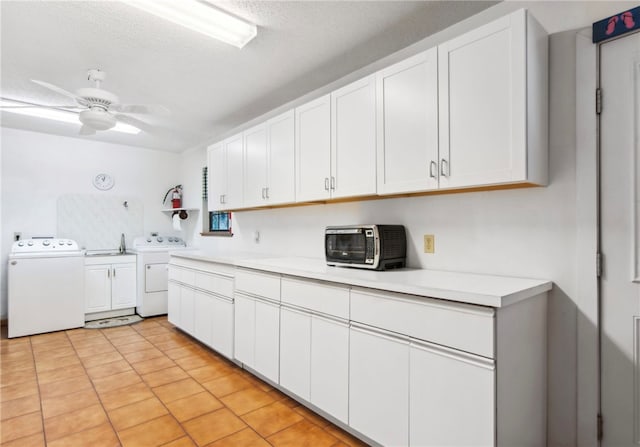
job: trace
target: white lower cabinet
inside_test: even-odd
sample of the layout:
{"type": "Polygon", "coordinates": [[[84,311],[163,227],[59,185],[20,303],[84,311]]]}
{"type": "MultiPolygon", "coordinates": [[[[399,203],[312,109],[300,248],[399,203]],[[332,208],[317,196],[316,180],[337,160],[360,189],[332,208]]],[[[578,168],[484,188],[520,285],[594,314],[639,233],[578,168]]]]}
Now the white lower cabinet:
{"type": "Polygon", "coordinates": [[[308,401],[310,400],[311,352],[311,313],[296,310],[283,306],[281,310],[281,334],[280,357],[280,385],[302,398],[308,401]]]}
{"type": "Polygon", "coordinates": [[[181,327],[180,314],[180,309],[181,287],[178,283],[169,280],[168,285],[168,316],[167,314],[168,321],[178,327],[181,327]]]}
{"type": "Polygon", "coordinates": [[[181,329],[190,334],[195,336],[195,291],[191,288],[187,287],[183,287],[181,291],[180,307],[181,321],[181,329]]]}
{"type": "Polygon", "coordinates": [[[232,268],[201,262],[188,263],[184,266],[175,264],[173,259],[169,265],[168,300],[168,321],[228,358],[233,358],[234,342],[233,343],[234,310],[232,286],[233,282],[232,268]]]}
{"type": "Polygon", "coordinates": [[[280,313],[280,307],[277,303],[245,295],[241,293],[235,293],[235,335],[234,339],[235,349],[235,358],[271,381],[277,383],[279,375],[280,313]]]}
{"type": "Polygon", "coordinates": [[[348,423],[349,367],[349,329],[348,322],[319,316],[314,314],[311,319],[311,346],[310,387],[310,402],[319,408],[343,422],[348,423]]]}
{"type": "Polygon", "coordinates": [[[356,430],[382,445],[389,446],[407,446],[409,442],[409,343],[408,338],[402,338],[390,335],[381,331],[375,331],[352,325],[350,329],[349,411],[349,425],[356,430]]]}
{"type": "Polygon", "coordinates": [[[255,341],[254,368],[267,378],[276,383],[278,382],[279,374],[280,310],[280,306],[270,302],[255,300],[255,341]]]}
{"type": "Polygon", "coordinates": [[[439,346],[411,341],[410,349],[409,388],[410,392],[409,411],[409,446],[493,446],[495,441],[495,368],[492,360],[439,346]]]}
{"type": "Polygon", "coordinates": [[[255,307],[254,300],[243,295],[236,294],[234,298],[234,358],[251,367],[254,365],[255,337],[255,307]]]}
{"type": "Polygon", "coordinates": [[[212,346],[213,342],[213,319],[214,311],[213,306],[214,300],[212,295],[199,291],[194,291],[194,325],[193,336],[208,346],[212,346]]]}
{"type": "Polygon", "coordinates": [[[85,314],[131,308],[136,307],[136,257],[132,255],[119,256],[117,260],[110,256],[101,256],[89,257],[85,259],[85,314]]]}

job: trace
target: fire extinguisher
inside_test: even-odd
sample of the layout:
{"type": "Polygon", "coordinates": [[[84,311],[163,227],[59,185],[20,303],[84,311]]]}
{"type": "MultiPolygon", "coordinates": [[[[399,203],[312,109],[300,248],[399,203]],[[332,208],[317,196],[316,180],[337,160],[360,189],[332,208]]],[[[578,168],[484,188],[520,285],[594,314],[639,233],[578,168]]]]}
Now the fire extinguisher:
{"type": "Polygon", "coordinates": [[[166,193],[163,200],[163,206],[166,201],[167,197],[171,194],[172,208],[176,209],[177,208],[181,208],[182,189],[182,185],[177,185],[174,187],[169,189],[166,193]]]}

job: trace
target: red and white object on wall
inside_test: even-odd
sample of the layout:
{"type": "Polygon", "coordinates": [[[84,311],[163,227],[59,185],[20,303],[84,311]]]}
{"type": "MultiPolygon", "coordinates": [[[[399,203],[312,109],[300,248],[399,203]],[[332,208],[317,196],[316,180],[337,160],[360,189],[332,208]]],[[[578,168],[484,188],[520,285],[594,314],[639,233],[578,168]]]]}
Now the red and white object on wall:
{"type": "Polygon", "coordinates": [[[169,189],[165,195],[163,199],[163,206],[166,201],[170,193],[171,195],[172,208],[177,209],[181,208],[182,202],[181,204],[182,194],[182,185],[177,185],[169,189]]]}

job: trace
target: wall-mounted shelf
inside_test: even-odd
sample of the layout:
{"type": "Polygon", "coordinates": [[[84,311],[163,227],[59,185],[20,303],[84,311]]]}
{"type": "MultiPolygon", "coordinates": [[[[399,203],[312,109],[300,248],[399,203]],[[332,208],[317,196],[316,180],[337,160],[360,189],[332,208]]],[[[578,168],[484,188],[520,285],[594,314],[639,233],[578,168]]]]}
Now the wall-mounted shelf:
{"type": "Polygon", "coordinates": [[[160,211],[167,213],[173,213],[177,211],[199,211],[199,209],[197,208],[169,208],[167,209],[163,209],[160,211]]]}

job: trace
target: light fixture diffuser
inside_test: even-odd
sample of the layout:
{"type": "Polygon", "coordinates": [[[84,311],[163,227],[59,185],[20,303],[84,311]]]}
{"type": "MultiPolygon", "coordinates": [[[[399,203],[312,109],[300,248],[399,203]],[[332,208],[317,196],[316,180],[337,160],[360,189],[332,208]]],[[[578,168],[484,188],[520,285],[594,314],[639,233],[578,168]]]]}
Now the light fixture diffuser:
{"type": "Polygon", "coordinates": [[[192,0],[127,0],[127,4],[171,22],[213,38],[240,48],[244,46],[257,35],[257,26],[240,19],[214,7],[204,1],[192,0]]]}
{"type": "MultiPolygon", "coordinates": [[[[38,107],[34,106],[34,107],[0,109],[0,111],[10,113],[33,117],[46,119],[64,123],[79,124],[79,118],[77,113],[51,108],[38,107]]],[[[119,122],[110,130],[128,134],[137,134],[141,132],[141,130],[133,126],[119,122]]],[[[0,106],[23,106],[27,103],[2,99],[0,101],[0,106]]]]}

